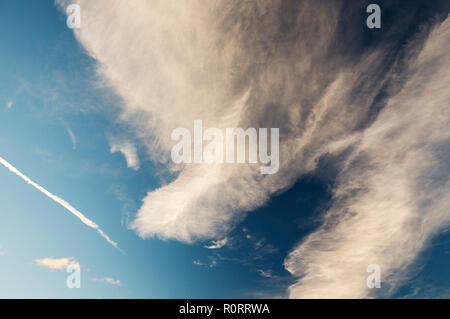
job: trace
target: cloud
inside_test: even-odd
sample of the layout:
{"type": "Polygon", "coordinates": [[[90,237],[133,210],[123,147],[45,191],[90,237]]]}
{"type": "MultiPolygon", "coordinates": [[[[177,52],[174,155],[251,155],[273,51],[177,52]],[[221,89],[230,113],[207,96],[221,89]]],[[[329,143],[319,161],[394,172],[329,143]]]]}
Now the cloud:
{"type": "Polygon", "coordinates": [[[11,109],[14,103],[12,100],[9,100],[7,103],[7,108],[10,109],[11,109]]]}
{"type": "MultiPolygon", "coordinates": [[[[278,251],[278,249],[272,245],[273,244],[267,242],[266,238],[263,237],[255,233],[253,234],[250,233],[249,229],[248,229],[244,227],[242,231],[244,234],[245,239],[247,240],[250,245],[252,251],[257,253],[258,258],[268,254],[272,254],[278,251]]],[[[253,254],[249,254],[249,256],[251,255],[253,254]]]]}
{"type": "Polygon", "coordinates": [[[256,271],[263,277],[268,278],[272,278],[274,277],[271,273],[270,271],[266,271],[259,269],[256,271]]]}
{"type": "Polygon", "coordinates": [[[219,249],[223,247],[227,244],[228,240],[228,238],[226,237],[221,240],[217,240],[212,242],[212,245],[206,246],[204,246],[205,248],[210,249],[219,249]]]}
{"type": "MultiPolygon", "coordinates": [[[[224,238],[249,212],[265,204],[271,196],[289,188],[302,175],[313,172],[321,158],[338,158],[339,175],[334,192],[333,206],[324,218],[324,225],[293,250],[286,260],[286,268],[300,280],[290,290],[290,297],[315,296],[368,296],[363,279],[368,264],[379,263],[392,284],[401,279],[394,279],[394,270],[402,269],[411,262],[440,224],[448,222],[444,211],[447,186],[435,171],[440,169],[445,177],[446,135],[449,129],[441,123],[448,121],[448,97],[447,22],[429,38],[425,49],[418,55],[428,35],[427,25],[408,43],[404,43],[418,23],[418,7],[404,3],[399,19],[392,28],[383,28],[382,41],[348,19],[362,14],[359,6],[349,7],[345,2],[295,1],[177,1],[173,0],[135,1],[130,5],[121,1],[97,1],[79,0],[83,13],[83,28],[75,30],[76,37],[90,55],[98,61],[98,73],[123,99],[121,119],[132,127],[139,141],[153,160],[164,163],[177,176],[173,181],[148,192],[131,226],[142,238],[157,237],[190,243],[200,240],[224,238]],[[259,173],[259,165],[173,165],[169,160],[172,130],[179,127],[192,128],[196,119],[201,119],[205,127],[276,127],[280,128],[280,168],[277,174],[264,176],[259,173]]],[[[383,9],[389,11],[391,5],[388,1],[383,9]]]]}
{"type": "Polygon", "coordinates": [[[89,219],[82,213],[75,208],[63,199],[51,193],[41,186],[34,182],[26,176],[4,159],[0,156],[0,164],[4,166],[11,172],[15,174],[21,178],[27,183],[35,188],[41,192],[46,196],[53,200],[59,204],[67,210],[74,215],[82,222],[89,227],[94,229],[110,244],[116,248],[119,248],[116,242],[112,241],[108,235],[104,233],[96,223],[89,219]]]}
{"type": "Polygon", "coordinates": [[[116,280],[112,278],[106,277],[108,278],[92,278],[92,281],[106,283],[111,285],[115,285],[119,286],[121,285],[121,281],[120,280],[116,280]]]}
{"type": "Polygon", "coordinates": [[[6,254],[6,250],[3,246],[3,245],[0,244],[0,256],[1,256],[6,254]]]}
{"type": "MultiPolygon", "coordinates": [[[[303,1],[295,11],[301,23],[293,28],[291,36],[296,48],[274,39],[281,35],[278,26],[288,17],[289,13],[278,14],[283,8],[283,2],[269,3],[258,3],[227,1],[208,2],[200,1],[136,1],[130,6],[120,1],[77,1],[83,9],[83,28],[75,30],[77,38],[90,54],[97,59],[99,73],[123,99],[121,119],[134,128],[136,135],[153,159],[167,164],[169,169],[178,172],[178,177],[172,182],[148,193],[131,226],[143,238],[155,236],[187,242],[224,237],[250,211],[264,204],[272,193],[289,187],[299,175],[314,169],[317,158],[326,151],[326,144],[344,143],[349,131],[359,123],[342,123],[330,125],[337,114],[329,114],[328,105],[335,100],[343,100],[350,90],[344,86],[357,79],[358,74],[336,77],[336,67],[324,62],[327,57],[327,49],[337,22],[337,8],[323,4],[315,6],[303,1]],[[192,128],[195,119],[202,119],[205,127],[280,127],[282,136],[280,158],[283,162],[278,173],[270,176],[261,176],[257,165],[199,165],[173,166],[168,157],[173,143],[170,139],[172,130],[179,127],[192,128]],[[310,16],[316,17],[318,29],[313,32],[302,32],[310,16]],[[301,85],[301,79],[308,79],[312,87],[301,85]],[[252,14],[255,23],[245,27],[252,14]],[[311,75],[312,66],[319,71],[311,75]],[[276,114],[273,119],[267,115],[276,114]],[[264,24],[255,22],[265,20],[264,24]]],[[[362,119],[370,103],[364,103],[339,110],[348,121],[362,119]]],[[[361,65],[360,74],[366,68],[377,68],[372,62],[376,57],[369,57],[361,65]]]]}
{"type": "Polygon", "coordinates": [[[199,260],[196,260],[192,263],[195,265],[208,268],[212,268],[216,266],[217,265],[217,261],[214,259],[213,259],[209,262],[203,262],[199,260]]]}
{"type": "Polygon", "coordinates": [[[449,127],[450,111],[449,106],[450,66],[450,17],[430,34],[424,48],[416,60],[411,62],[408,80],[402,90],[391,98],[372,126],[365,130],[357,147],[348,161],[345,169],[340,173],[334,193],[334,204],[326,215],[323,226],[309,236],[291,252],[285,262],[286,269],[301,279],[289,289],[291,298],[359,298],[374,294],[366,286],[366,269],[369,264],[379,264],[382,274],[382,288],[395,288],[407,277],[408,269],[433,236],[450,222],[450,190],[449,145],[450,131],[449,127]]]}
{"type": "Polygon", "coordinates": [[[116,199],[121,202],[121,224],[122,226],[126,226],[129,222],[129,220],[133,211],[135,211],[135,204],[134,200],[130,197],[126,189],[122,185],[114,184],[109,187],[109,192],[113,194],[116,199]]]}
{"type": "Polygon", "coordinates": [[[74,259],[73,257],[67,258],[59,258],[47,257],[49,258],[36,259],[35,262],[36,265],[48,268],[52,270],[61,270],[65,269],[69,266],[72,265],[76,265],[80,266],[79,262],[74,259]]]}
{"type": "Polygon", "coordinates": [[[130,142],[126,142],[122,143],[113,143],[111,146],[111,150],[110,148],[111,153],[121,152],[124,156],[126,160],[127,166],[127,167],[137,171],[138,169],[139,171],[139,156],[138,158],[136,147],[130,142]]]}
{"type": "Polygon", "coordinates": [[[77,145],[77,142],[76,137],[72,130],[71,129],[68,125],[68,124],[64,122],[64,127],[70,138],[72,143],[73,149],[76,149],[77,145]]]}

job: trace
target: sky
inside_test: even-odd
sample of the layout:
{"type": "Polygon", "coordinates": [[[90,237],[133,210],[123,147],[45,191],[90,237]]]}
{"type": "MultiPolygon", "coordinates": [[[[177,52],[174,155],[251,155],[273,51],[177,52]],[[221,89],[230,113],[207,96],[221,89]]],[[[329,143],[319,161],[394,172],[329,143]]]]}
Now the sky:
{"type": "Polygon", "coordinates": [[[450,297],[449,170],[450,106],[450,22],[448,1],[380,1],[382,28],[370,30],[366,25],[368,1],[252,1],[122,1],[118,0],[40,1],[0,0],[0,230],[0,298],[446,298],[450,297]],[[176,164],[171,161],[171,132],[176,128],[191,128],[201,118],[205,127],[280,128],[280,168],[275,174],[261,175],[259,165],[233,164],[176,164]],[[67,27],[66,6],[76,2],[82,10],[79,30],[67,27]],[[371,289],[366,286],[367,267],[373,263],[381,267],[381,289],[371,289]],[[81,288],[69,289],[66,283],[70,264],[80,267],[81,288]]]}

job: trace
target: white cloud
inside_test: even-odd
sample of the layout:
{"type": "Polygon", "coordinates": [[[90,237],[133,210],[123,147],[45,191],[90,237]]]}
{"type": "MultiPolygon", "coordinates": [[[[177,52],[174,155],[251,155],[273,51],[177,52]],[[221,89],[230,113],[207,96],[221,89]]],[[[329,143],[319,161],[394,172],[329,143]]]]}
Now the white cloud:
{"type": "Polygon", "coordinates": [[[209,245],[205,246],[205,248],[210,249],[219,249],[225,246],[228,242],[228,238],[226,237],[221,240],[212,241],[212,245],[209,245]]]}
{"type": "Polygon", "coordinates": [[[116,248],[119,248],[116,242],[112,241],[108,235],[104,233],[96,223],[89,219],[82,213],[75,208],[63,199],[51,193],[41,186],[36,183],[26,176],[4,159],[0,156],[0,164],[6,167],[7,169],[21,178],[27,183],[35,188],[41,192],[46,196],[53,200],[63,207],[78,218],[82,222],[86,225],[94,229],[109,243],[116,248]]]}
{"type": "Polygon", "coordinates": [[[268,278],[272,278],[274,277],[271,273],[270,271],[265,271],[261,269],[258,269],[257,272],[263,277],[268,278]]]}
{"type": "Polygon", "coordinates": [[[139,156],[138,158],[136,147],[130,142],[125,142],[123,143],[112,143],[111,148],[111,153],[121,152],[124,156],[127,164],[127,167],[137,171],[138,169],[139,171],[139,156]]]}
{"type": "Polygon", "coordinates": [[[217,261],[214,259],[213,259],[209,262],[203,262],[199,260],[196,260],[192,263],[195,265],[208,268],[212,268],[216,266],[217,265],[217,261]]]}
{"type": "MultiPolygon", "coordinates": [[[[261,176],[257,165],[189,165],[182,167],[169,167],[180,172],[177,180],[147,194],[132,226],[143,238],[155,236],[189,242],[201,239],[213,239],[222,237],[245,216],[246,212],[264,204],[272,193],[290,186],[300,174],[314,169],[316,160],[325,150],[325,145],[345,137],[351,125],[346,123],[330,126],[331,118],[326,117],[327,103],[339,99],[343,100],[351,89],[343,87],[356,78],[340,76],[332,85],[316,109],[306,110],[300,118],[299,104],[288,100],[278,101],[282,106],[265,109],[274,103],[271,96],[282,95],[281,89],[301,95],[306,99],[316,99],[308,89],[297,89],[297,82],[280,84],[287,77],[306,78],[319,89],[327,86],[319,76],[311,76],[310,66],[313,61],[325,57],[327,42],[332,36],[333,26],[338,20],[332,8],[325,6],[315,7],[305,3],[301,15],[305,19],[313,15],[321,21],[317,33],[308,34],[296,50],[302,59],[285,60],[288,51],[293,57],[292,48],[278,48],[280,57],[265,64],[254,64],[273,53],[258,50],[263,40],[252,39],[254,48],[249,48],[245,36],[264,38],[268,33],[257,26],[251,30],[242,29],[242,21],[253,5],[275,24],[283,20],[270,5],[246,3],[236,9],[227,1],[210,2],[198,1],[134,1],[132,7],[121,1],[82,1],[78,2],[83,9],[83,28],[74,31],[78,40],[99,63],[99,72],[116,90],[124,101],[121,119],[133,125],[137,136],[154,160],[167,162],[173,143],[170,139],[172,130],[178,127],[191,128],[195,119],[202,119],[205,127],[279,127],[289,122],[289,137],[282,141],[280,156],[283,165],[277,175],[261,176]],[[307,36],[311,41],[320,38],[316,52],[310,51],[307,36]],[[241,82],[253,69],[257,69],[254,81],[241,82]],[[264,124],[265,115],[272,113],[277,114],[277,119],[264,124]],[[223,27],[227,18],[216,19],[225,14],[232,26],[223,27]],[[267,86],[277,87],[279,92],[268,92],[267,86]]],[[[341,109],[348,122],[365,111],[370,103],[341,109]]],[[[318,65],[327,73],[327,64],[318,65]]],[[[363,66],[371,64],[364,61],[363,66]]]]}
{"type": "Polygon", "coordinates": [[[76,149],[77,145],[77,142],[76,137],[74,133],[68,125],[68,124],[64,122],[64,127],[69,136],[71,140],[73,149],[76,149]]]}
{"type": "Polygon", "coordinates": [[[48,268],[54,270],[62,270],[67,268],[68,266],[73,265],[78,265],[80,268],[80,264],[73,257],[65,258],[59,258],[47,257],[49,258],[36,259],[35,262],[36,265],[48,268]]]}
{"type": "Polygon", "coordinates": [[[3,246],[3,245],[0,244],[0,256],[1,256],[6,254],[6,250],[3,246]]]}
{"type": "Polygon", "coordinates": [[[408,267],[425,247],[433,235],[450,222],[450,170],[448,164],[450,131],[449,127],[450,75],[450,19],[448,19],[431,34],[417,60],[411,64],[410,77],[401,92],[391,98],[374,124],[363,133],[360,143],[347,167],[340,175],[334,194],[334,204],[326,216],[324,225],[310,235],[291,252],[285,263],[287,270],[301,279],[289,289],[291,298],[360,298],[375,293],[366,287],[366,269],[369,264],[377,264],[381,266],[382,284],[385,288],[396,287],[407,275],[408,267]]]}
{"type": "Polygon", "coordinates": [[[7,108],[10,109],[11,109],[14,103],[12,100],[9,100],[7,103],[7,108]]]}
{"type": "Polygon", "coordinates": [[[120,280],[116,280],[112,278],[107,277],[105,278],[92,278],[92,281],[106,283],[111,285],[115,285],[119,286],[121,285],[121,281],[120,280]]]}

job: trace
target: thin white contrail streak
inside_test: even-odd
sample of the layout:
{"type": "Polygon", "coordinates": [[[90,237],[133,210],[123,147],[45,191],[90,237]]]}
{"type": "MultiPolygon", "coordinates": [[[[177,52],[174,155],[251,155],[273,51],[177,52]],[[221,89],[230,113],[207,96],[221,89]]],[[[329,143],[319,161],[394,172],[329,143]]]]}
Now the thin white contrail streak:
{"type": "Polygon", "coordinates": [[[109,243],[116,248],[118,248],[117,243],[111,240],[109,236],[102,231],[97,224],[86,217],[79,211],[63,199],[51,193],[41,186],[34,182],[29,178],[23,174],[17,169],[8,162],[1,157],[0,158],[0,163],[8,169],[8,170],[22,178],[27,183],[34,187],[45,195],[53,200],[65,208],[74,215],[85,224],[90,227],[96,229],[101,236],[106,239],[108,243],[109,243]]]}

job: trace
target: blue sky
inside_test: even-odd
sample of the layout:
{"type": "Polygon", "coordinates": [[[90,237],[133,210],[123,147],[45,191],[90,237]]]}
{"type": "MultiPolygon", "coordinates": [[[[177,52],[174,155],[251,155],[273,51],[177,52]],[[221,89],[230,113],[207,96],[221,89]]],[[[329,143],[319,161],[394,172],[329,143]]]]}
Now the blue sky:
{"type": "MultiPolygon", "coordinates": [[[[155,150],[142,141],[154,132],[141,134],[138,121],[120,118],[124,109],[129,111],[132,98],[128,91],[99,71],[110,63],[109,56],[100,57],[100,62],[94,59],[88,45],[96,42],[85,33],[80,33],[77,40],[73,31],[66,26],[66,16],[53,1],[24,1],[2,0],[0,4],[0,96],[0,156],[42,187],[67,201],[100,227],[121,249],[116,249],[72,214],[1,165],[0,174],[0,298],[195,298],[288,297],[287,289],[298,280],[299,270],[293,265],[289,273],[285,264],[288,257],[310,235],[327,225],[326,211],[336,211],[337,200],[334,191],[353,176],[340,166],[346,153],[319,156],[313,170],[299,169],[292,162],[281,171],[282,187],[270,193],[268,199],[248,204],[252,208],[232,221],[226,232],[213,233],[191,242],[157,229],[150,235],[140,235],[130,225],[146,200],[153,204],[147,195],[177,180],[177,176],[151,156],[155,150]],[[67,273],[64,269],[53,270],[37,265],[36,259],[73,257],[81,266],[82,289],[67,289],[66,284],[67,273]],[[121,152],[111,153],[111,146],[118,137],[133,141],[140,163],[138,170],[130,169],[121,152]],[[227,238],[227,244],[217,250],[204,248],[223,238],[227,238]],[[120,286],[104,282],[105,277],[120,281],[120,286]]],[[[398,281],[394,294],[386,288],[380,295],[399,297],[448,297],[450,284],[450,255],[448,227],[433,231],[413,261],[405,261],[407,279],[398,281]]],[[[428,36],[416,36],[420,25],[425,25],[438,10],[434,8],[403,29],[388,19],[395,26],[386,38],[393,43],[383,54],[392,54],[390,61],[384,61],[387,88],[373,85],[379,91],[367,114],[377,113],[384,95],[393,96],[392,91],[402,86],[389,70],[407,78],[408,72],[402,73],[401,47],[415,37],[424,39],[413,48],[422,46],[428,36]]],[[[381,35],[368,35],[365,29],[364,36],[335,63],[349,63],[355,56],[378,47],[381,35]]],[[[103,19],[99,13],[98,21],[87,15],[86,27],[101,26],[103,19]]],[[[204,195],[190,213],[195,214],[210,197],[204,195]]],[[[261,66],[250,66],[241,78],[250,77],[261,66]]],[[[371,115],[359,123],[360,127],[371,126],[371,115]]],[[[306,96],[302,106],[314,101],[317,96],[306,96]]],[[[358,78],[363,91],[371,85],[358,78]]],[[[201,92],[202,81],[191,77],[201,92]]],[[[296,154],[306,165],[309,156],[296,154]]],[[[442,146],[444,160],[448,157],[447,148],[442,146]]],[[[310,269],[318,269],[313,258],[310,269]]],[[[266,119],[262,114],[257,114],[263,124],[266,119]]],[[[177,201],[175,196],[160,201],[177,201]]],[[[282,114],[274,122],[285,121],[282,114]]],[[[271,102],[267,100],[267,110],[271,111],[271,102]]],[[[316,148],[312,147],[304,153],[315,152],[316,148]]],[[[217,211],[226,205],[218,202],[217,211]]],[[[339,52],[342,48],[337,44],[333,49],[339,52]]],[[[236,94],[243,93],[231,85],[236,94]]],[[[362,169],[356,161],[355,170],[362,169]]],[[[404,7],[395,12],[400,16],[404,7]]],[[[328,244],[320,242],[318,249],[328,244]]],[[[140,229],[149,230],[143,223],[140,229]]],[[[382,76],[371,71],[373,77],[382,76]]],[[[283,99],[282,94],[272,94],[283,99]]]]}

